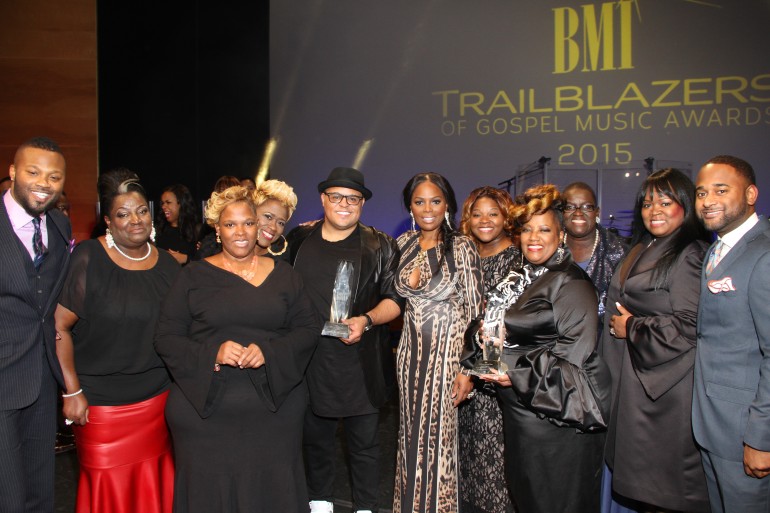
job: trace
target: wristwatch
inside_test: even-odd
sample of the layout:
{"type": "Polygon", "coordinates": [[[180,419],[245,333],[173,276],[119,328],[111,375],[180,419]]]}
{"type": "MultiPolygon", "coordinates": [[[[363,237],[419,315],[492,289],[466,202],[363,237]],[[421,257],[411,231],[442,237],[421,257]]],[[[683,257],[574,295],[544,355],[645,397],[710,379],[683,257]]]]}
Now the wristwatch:
{"type": "Polygon", "coordinates": [[[366,313],[362,315],[366,318],[367,322],[366,326],[365,326],[363,331],[366,332],[370,330],[374,325],[371,317],[366,313]]]}

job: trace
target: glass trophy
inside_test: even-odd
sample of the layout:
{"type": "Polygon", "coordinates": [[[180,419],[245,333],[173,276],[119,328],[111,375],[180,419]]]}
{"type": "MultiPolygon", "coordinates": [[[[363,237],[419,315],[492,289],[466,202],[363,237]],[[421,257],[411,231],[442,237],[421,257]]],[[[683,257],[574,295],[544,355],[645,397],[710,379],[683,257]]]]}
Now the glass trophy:
{"type": "Polygon", "coordinates": [[[471,372],[474,375],[505,373],[509,367],[501,361],[502,352],[506,334],[504,319],[506,308],[501,296],[493,293],[488,296],[482,328],[479,332],[479,340],[482,346],[482,359],[477,362],[471,372]]]}
{"type": "Polygon", "coordinates": [[[339,262],[336,274],[332,296],[329,321],[323,325],[322,335],[338,338],[347,338],[350,334],[350,330],[348,326],[340,321],[349,317],[352,299],[352,281],[354,269],[353,262],[343,260],[339,262]]]}

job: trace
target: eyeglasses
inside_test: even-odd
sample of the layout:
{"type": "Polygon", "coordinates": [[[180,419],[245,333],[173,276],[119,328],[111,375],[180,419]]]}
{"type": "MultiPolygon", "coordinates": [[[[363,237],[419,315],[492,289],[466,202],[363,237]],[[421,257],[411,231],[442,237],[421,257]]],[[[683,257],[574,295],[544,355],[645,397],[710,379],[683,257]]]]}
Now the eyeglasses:
{"type": "Polygon", "coordinates": [[[344,195],[337,193],[329,193],[323,192],[328,198],[331,203],[336,204],[340,203],[344,198],[348,205],[358,205],[363,198],[363,196],[353,195],[344,195]]]}
{"type": "Polygon", "coordinates": [[[596,206],[592,204],[584,204],[579,206],[571,204],[565,204],[563,207],[563,213],[573,213],[578,209],[587,214],[592,213],[596,210],[596,206]]]}

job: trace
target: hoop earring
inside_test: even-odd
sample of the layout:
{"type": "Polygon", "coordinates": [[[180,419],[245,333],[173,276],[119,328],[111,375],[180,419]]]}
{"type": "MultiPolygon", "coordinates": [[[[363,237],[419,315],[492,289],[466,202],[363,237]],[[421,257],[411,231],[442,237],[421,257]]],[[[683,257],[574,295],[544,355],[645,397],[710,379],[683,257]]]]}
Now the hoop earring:
{"type": "Polygon", "coordinates": [[[413,214],[410,209],[409,215],[410,213],[411,221],[411,231],[416,231],[415,219],[413,214]]]}
{"type": "Polygon", "coordinates": [[[153,243],[155,242],[156,234],[156,230],[154,225],[153,223],[150,235],[150,239],[153,243]]]}
{"type": "Polygon", "coordinates": [[[272,245],[267,248],[267,252],[271,255],[276,256],[282,255],[286,250],[288,246],[288,242],[286,238],[282,235],[280,236],[283,238],[284,242],[283,248],[278,252],[273,252],[272,249],[272,245]]]}
{"type": "Polygon", "coordinates": [[[219,244],[221,244],[221,241],[219,233],[217,231],[216,236],[216,242],[219,244]]]}
{"type": "Polygon", "coordinates": [[[105,233],[105,237],[107,248],[111,248],[115,247],[114,239],[109,228],[107,228],[105,233]]]}

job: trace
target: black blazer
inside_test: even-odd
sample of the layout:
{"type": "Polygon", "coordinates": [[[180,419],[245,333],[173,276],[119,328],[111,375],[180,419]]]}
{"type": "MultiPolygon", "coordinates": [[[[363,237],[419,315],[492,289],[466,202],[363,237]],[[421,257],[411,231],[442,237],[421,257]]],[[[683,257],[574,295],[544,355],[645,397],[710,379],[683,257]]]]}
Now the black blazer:
{"type": "Polygon", "coordinates": [[[42,264],[49,278],[39,281],[36,287],[31,287],[28,271],[32,264],[29,255],[20,244],[11,224],[4,202],[0,196],[0,410],[25,408],[38,398],[45,362],[61,387],[63,387],[63,378],[56,354],[54,314],[59,294],[63,285],[70,254],[71,227],[68,218],[56,209],[47,212],[48,254],[42,264]],[[37,288],[42,291],[42,305],[36,300],[37,288]]]}

